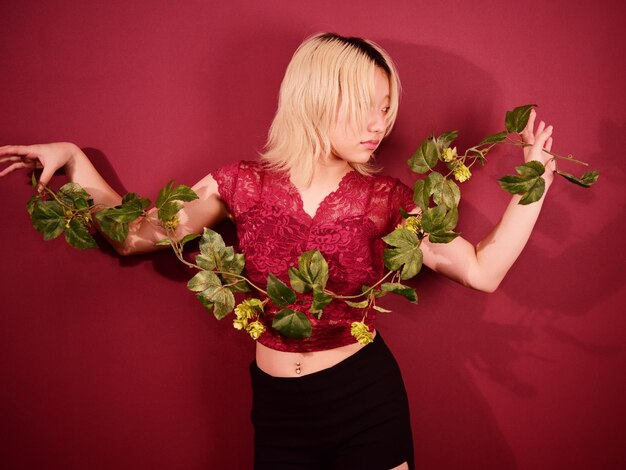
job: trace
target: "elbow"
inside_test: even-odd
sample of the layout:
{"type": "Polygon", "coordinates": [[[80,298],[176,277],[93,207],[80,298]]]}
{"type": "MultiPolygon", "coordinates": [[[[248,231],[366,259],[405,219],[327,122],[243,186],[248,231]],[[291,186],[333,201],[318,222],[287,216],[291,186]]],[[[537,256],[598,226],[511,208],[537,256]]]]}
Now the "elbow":
{"type": "Polygon", "coordinates": [[[494,293],[498,288],[500,283],[498,282],[493,282],[495,283],[491,283],[480,286],[477,290],[478,290],[485,293],[494,293]]]}
{"type": "Polygon", "coordinates": [[[111,246],[113,247],[117,254],[124,257],[129,256],[130,256],[136,253],[136,251],[130,244],[126,243],[122,243],[118,242],[110,241],[111,246]]]}
{"type": "Polygon", "coordinates": [[[485,293],[493,293],[497,290],[500,285],[502,278],[479,278],[471,281],[466,284],[469,287],[475,290],[485,293]]]}
{"type": "Polygon", "coordinates": [[[114,248],[117,254],[124,257],[129,256],[133,254],[132,249],[131,251],[128,247],[121,245],[123,246],[115,246],[114,244],[114,248]]]}

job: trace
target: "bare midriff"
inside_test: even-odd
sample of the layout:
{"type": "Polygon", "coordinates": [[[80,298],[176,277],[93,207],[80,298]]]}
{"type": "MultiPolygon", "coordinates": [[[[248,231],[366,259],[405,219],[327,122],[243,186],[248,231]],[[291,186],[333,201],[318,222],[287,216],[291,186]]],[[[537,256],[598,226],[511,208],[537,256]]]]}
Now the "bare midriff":
{"type": "Polygon", "coordinates": [[[275,350],[267,347],[257,342],[256,347],[256,361],[257,365],[261,370],[270,375],[276,377],[300,377],[327,369],[336,365],[354,354],[365,346],[359,343],[355,343],[327,350],[311,352],[287,352],[275,350]]]}

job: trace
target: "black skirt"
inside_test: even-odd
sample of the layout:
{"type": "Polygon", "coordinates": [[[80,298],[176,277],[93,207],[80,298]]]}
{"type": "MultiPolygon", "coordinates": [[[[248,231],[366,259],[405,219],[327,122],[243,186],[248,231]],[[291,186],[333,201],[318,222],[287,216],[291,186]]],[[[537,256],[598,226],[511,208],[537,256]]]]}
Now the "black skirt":
{"type": "Polygon", "coordinates": [[[406,462],[414,469],[413,446],[407,397],[400,370],[393,356],[378,333],[373,342],[333,367],[298,378],[279,378],[271,376],[259,369],[254,361],[250,367],[253,391],[252,421],[255,429],[255,470],[336,469],[387,470],[406,462]]]}

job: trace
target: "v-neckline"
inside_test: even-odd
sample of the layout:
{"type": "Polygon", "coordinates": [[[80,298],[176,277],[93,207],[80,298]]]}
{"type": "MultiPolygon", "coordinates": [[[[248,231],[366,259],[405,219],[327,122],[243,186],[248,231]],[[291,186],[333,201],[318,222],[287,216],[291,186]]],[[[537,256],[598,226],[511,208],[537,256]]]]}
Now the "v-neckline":
{"type": "Polygon", "coordinates": [[[304,209],[304,203],[302,195],[289,176],[289,173],[286,173],[286,179],[288,184],[295,196],[299,212],[306,216],[309,221],[315,220],[320,213],[320,210],[342,189],[344,185],[352,175],[357,173],[356,170],[350,170],[342,176],[336,188],[328,193],[320,202],[316,208],[314,213],[312,215],[304,209]]]}

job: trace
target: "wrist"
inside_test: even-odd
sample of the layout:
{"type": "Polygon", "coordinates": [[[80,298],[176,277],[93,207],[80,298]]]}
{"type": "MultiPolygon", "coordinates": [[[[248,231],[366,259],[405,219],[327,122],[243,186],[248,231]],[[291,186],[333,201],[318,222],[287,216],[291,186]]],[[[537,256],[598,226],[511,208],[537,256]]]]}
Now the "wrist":
{"type": "Polygon", "coordinates": [[[74,172],[77,165],[80,159],[85,157],[81,149],[76,145],[72,143],[64,143],[66,149],[67,159],[64,166],[66,171],[66,174],[71,177],[74,172]]]}

